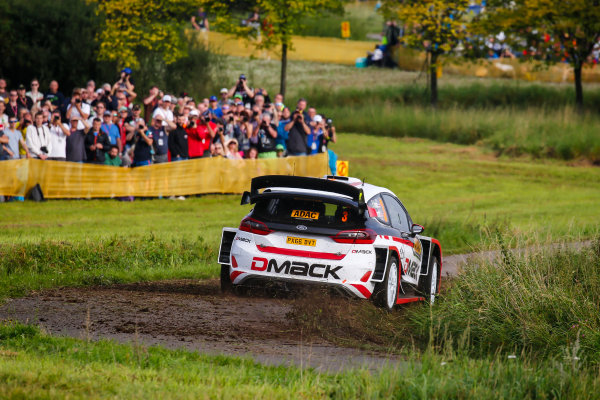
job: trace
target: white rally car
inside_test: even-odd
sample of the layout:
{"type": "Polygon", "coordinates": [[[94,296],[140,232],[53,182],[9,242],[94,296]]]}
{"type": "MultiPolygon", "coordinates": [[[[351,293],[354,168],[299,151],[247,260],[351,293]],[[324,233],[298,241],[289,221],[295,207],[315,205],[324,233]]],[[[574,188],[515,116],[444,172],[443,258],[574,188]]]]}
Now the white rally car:
{"type": "Polygon", "coordinates": [[[254,208],[241,222],[239,228],[223,228],[218,258],[221,268],[221,289],[227,291],[238,285],[260,285],[268,281],[314,283],[331,286],[353,296],[374,299],[377,304],[388,309],[400,304],[423,300],[433,302],[439,292],[442,263],[442,251],[438,240],[420,235],[424,229],[421,225],[414,224],[402,203],[390,190],[361,182],[359,179],[333,176],[317,178],[272,175],[253,178],[250,192],[244,192],[242,204],[254,204],[254,208]]]}

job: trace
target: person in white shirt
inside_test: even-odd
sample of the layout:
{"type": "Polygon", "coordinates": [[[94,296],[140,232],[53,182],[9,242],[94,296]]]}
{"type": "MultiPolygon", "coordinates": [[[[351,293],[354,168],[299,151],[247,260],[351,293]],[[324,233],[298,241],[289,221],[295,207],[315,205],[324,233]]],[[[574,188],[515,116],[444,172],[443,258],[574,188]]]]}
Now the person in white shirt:
{"type": "Polygon", "coordinates": [[[83,130],[85,127],[81,120],[83,119],[87,119],[90,117],[91,109],[90,105],[82,101],[80,89],[77,88],[73,90],[71,99],[71,103],[67,109],[66,116],[67,120],[71,120],[73,116],[79,120],[77,129],[83,130]]]}
{"type": "Polygon", "coordinates": [[[159,105],[155,110],[152,116],[154,120],[157,116],[161,116],[163,127],[167,127],[168,130],[172,130],[176,128],[176,125],[174,121],[174,117],[173,112],[169,109],[172,102],[172,99],[170,95],[166,95],[162,97],[162,101],[159,105]]]}
{"type": "Polygon", "coordinates": [[[43,112],[38,112],[35,116],[35,122],[27,128],[26,135],[26,143],[32,157],[43,160],[47,159],[52,150],[52,143],[50,139],[50,133],[48,127],[43,125],[43,112]]]}
{"type": "Polygon", "coordinates": [[[66,142],[67,138],[71,133],[69,126],[61,121],[60,111],[56,110],[52,114],[49,126],[51,146],[51,150],[47,159],[59,161],[66,161],[66,142]]]}
{"type": "Polygon", "coordinates": [[[31,86],[31,90],[26,92],[26,96],[32,99],[33,104],[32,108],[39,108],[41,105],[41,101],[43,100],[44,96],[40,91],[39,93],[39,82],[37,79],[33,79],[30,84],[31,86]]]}

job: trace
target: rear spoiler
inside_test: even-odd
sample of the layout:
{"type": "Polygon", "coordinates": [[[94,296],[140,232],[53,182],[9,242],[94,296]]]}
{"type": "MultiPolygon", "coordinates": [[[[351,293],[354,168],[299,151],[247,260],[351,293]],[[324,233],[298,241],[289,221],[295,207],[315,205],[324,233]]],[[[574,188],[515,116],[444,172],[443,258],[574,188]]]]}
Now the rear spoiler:
{"type": "Polygon", "coordinates": [[[362,189],[345,183],[334,180],[319,178],[297,176],[275,175],[257,177],[252,179],[250,192],[244,192],[242,197],[241,204],[250,204],[254,198],[260,195],[259,190],[272,187],[280,187],[296,189],[316,190],[344,195],[349,197],[360,206],[364,206],[364,194],[362,189]]]}

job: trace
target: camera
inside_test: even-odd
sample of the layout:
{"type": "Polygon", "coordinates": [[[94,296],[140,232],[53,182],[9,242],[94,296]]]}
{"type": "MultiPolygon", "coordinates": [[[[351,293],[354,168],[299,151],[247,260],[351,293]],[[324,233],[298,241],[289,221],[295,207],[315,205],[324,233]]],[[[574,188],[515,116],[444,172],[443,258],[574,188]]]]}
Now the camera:
{"type": "Polygon", "coordinates": [[[79,99],[75,99],[75,103],[81,103],[81,99],[77,98],[79,99]]]}
{"type": "Polygon", "coordinates": [[[45,154],[48,154],[48,150],[46,146],[41,146],[40,149],[41,152],[45,154]]]}
{"type": "Polygon", "coordinates": [[[56,115],[54,118],[54,121],[59,121],[60,120],[60,116],[56,115]]]}
{"type": "Polygon", "coordinates": [[[331,118],[327,118],[329,119],[326,119],[326,124],[328,125],[332,125],[333,121],[331,118]]]}
{"type": "Polygon", "coordinates": [[[138,127],[138,129],[142,130],[143,128],[144,130],[144,125],[143,124],[139,124],[138,127]]]}

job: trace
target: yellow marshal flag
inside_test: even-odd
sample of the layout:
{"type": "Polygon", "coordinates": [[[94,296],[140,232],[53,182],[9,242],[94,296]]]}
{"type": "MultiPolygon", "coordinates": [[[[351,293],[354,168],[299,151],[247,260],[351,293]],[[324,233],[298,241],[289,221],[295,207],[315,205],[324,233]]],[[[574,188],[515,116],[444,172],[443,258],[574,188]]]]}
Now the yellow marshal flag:
{"type": "Polygon", "coordinates": [[[347,39],[351,37],[350,26],[350,22],[346,21],[343,21],[341,24],[341,34],[342,38],[346,38],[347,39]]]}
{"type": "Polygon", "coordinates": [[[349,163],[348,161],[344,161],[338,160],[336,163],[336,175],[339,176],[343,176],[347,177],[349,173],[349,163]]]}

